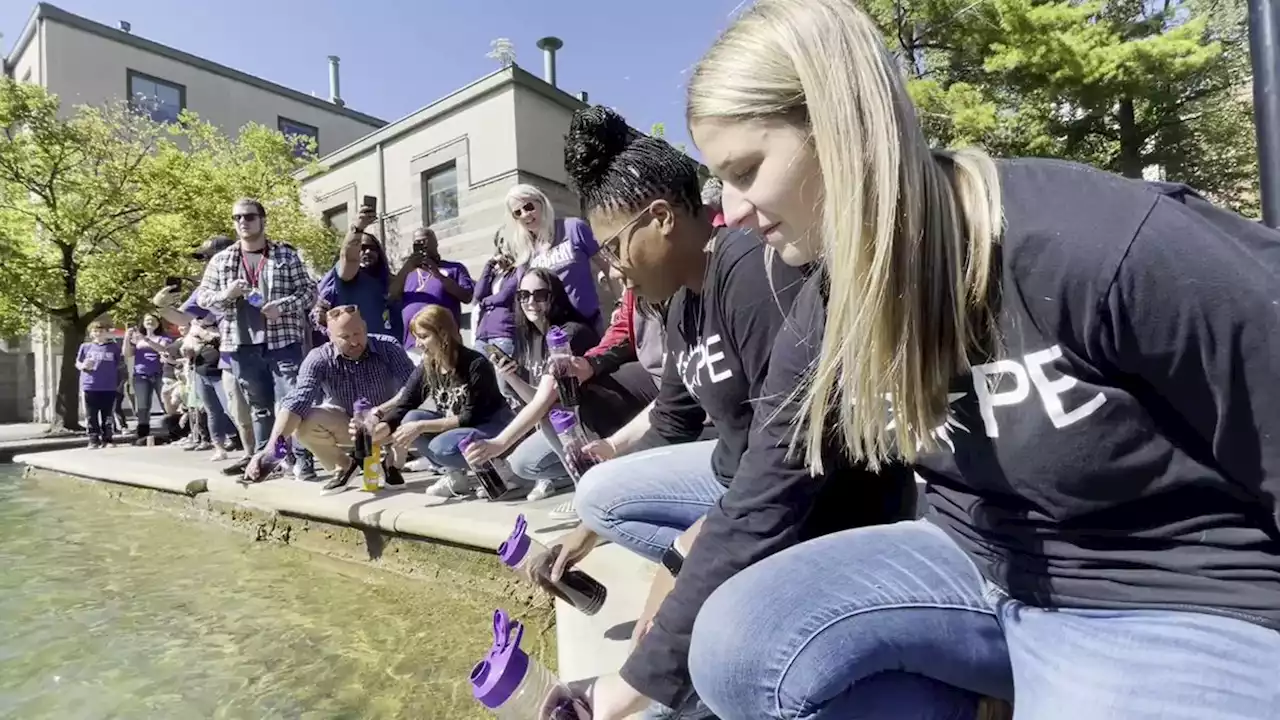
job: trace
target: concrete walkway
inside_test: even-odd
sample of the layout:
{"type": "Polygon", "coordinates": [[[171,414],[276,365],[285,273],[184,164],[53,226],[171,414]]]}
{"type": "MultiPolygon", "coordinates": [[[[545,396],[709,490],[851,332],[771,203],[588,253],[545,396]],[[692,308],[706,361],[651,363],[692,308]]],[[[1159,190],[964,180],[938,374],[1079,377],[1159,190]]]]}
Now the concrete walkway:
{"type": "MultiPolygon", "coordinates": [[[[211,499],[296,516],[493,551],[509,535],[518,515],[524,513],[535,538],[548,545],[574,525],[550,518],[549,511],[569,498],[567,494],[536,502],[498,502],[437,498],[424,494],[435,476],[409,473],[405,486],[369,495],[355,488],[335,495],[322,495],[321,484],[278,479],[247,486],[219,473],[224,464],[209,463],[207,454],[166,447],[115,447],[103,450],[71,449],[20,455],[13,460],[42,470],[190,496],[205,494],[211,499]]],[[[627,655],[631,629],[642,608],[655,566],[613,545],[597,548],[580,566],[610,588],[604,608],[591,618],[562,603],[557,603],[557,628],[560,675],[568,681],[618,670],[627,655]]]]}

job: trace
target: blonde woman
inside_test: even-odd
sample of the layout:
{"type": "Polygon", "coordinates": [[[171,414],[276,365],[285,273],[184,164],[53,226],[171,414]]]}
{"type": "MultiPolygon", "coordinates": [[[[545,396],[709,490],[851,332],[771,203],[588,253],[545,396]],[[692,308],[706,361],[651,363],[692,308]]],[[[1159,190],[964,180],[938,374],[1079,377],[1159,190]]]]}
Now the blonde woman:
{"type": "MultiPolygon", "coordinates": [[[[680,605],[701,605],[687,658],[693,685],[719,718],[974,718],[979,693],[1013,699],[1019,720],[1280,719],[1275,681],[1280,645],[1280,237],[1265,227],[1214,207],[1186,187],[1138,182],[1069,163],[1040,160],[993,161],[981,154],[930,151],[898,72],[871,19],[848,0],[760,0],[719,39],[691,76],[688,113],[693,138],[712,170],[725,181],[724,204],[729,224],[755,225],[789,265],[819,258],[827,270],[793,304],[794,331],[779,336],[766,385],[781,397],[757,411],[757,430],[734,486],[709,516],[674,591],[622,677],[634,691],[664,693],[680,685],[680,605]],[[927,482],[928,520],[852,530],[797,544],[794,529],[825,482],[865,482],[896,453],[905,456],[927,482]]],[[[596,718],[618,717],[616,681],[593,707],[596,718]]]]}
{"type": "MultiPolygon", "coordinates": [[[[521,276],[528,269],[546,269],[557,275],[563,283],[573,306],[597,332],[602,332],[606,324],[602,315],[599,283],[608,289],[608,265],[598,256],[599,246],[589,226],[579,218],[558,218],[547,196],[535,186],[521,183],[507,192],[506,201],[510,219],[505,241],[521,276]]],[[[613,297],[606,297],[606,307],[612,307],[613,297]]]]}

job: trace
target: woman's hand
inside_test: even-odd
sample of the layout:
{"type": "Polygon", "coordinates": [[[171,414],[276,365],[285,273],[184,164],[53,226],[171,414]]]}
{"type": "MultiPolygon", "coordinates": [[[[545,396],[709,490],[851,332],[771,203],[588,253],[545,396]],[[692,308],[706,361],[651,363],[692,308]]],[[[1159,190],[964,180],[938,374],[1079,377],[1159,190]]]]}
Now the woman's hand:
{"type": "Polygon", "coordinates": [[[601,461],[605,461],[615,459],[618,455],[617,448],[609,438],[592,441],[583,447],[585,452],[601,461]]]}
{"type": "Polygon", "coordinates": [[[508,358],[498,357],[494,359],[495,372],[504,379],[518,378],[519,366],[514,360],[508,358]]]}
{"type": "Polygon", "coordinates": [[[502,455],[507,449],[506,445],[496,440],[486,439],[476,439],[464,450],[464,456],[470,466],[476,467],[502,455]]]}
{"type": "Polygon", "coordinates": [[[631,639],[632,652],[643,637],[651,628],[654,620],[665,599],[675,587],[675,578],[664,569],[660,568],[655,575],[650,588],[644,608],[634,627],[631,639]]]}
{"type": "Polygon", "coordinates": [[[586,694],[592,715],[592,720],[622,720],[643,710],[652,702],[633,688],[618,674],[611,674],[597,677],[586,694]]]}
{"type": "Polygon", "coordinates": [[[557,582],[562,578],[565,571],[571,568],[583,559],[595,548],[598,539],[595,533],[584,526],[580,525],[550,548],[549,552],[554,553],[555,559],[551,567],[549,577],[551,581],[557,582]]]}
{"type": "Polygon", "coordinates": [[[388,423],[384,422],[378,422],[374,428],[371,438],[372,443],[376,445],[385,445],[392,436],[392,432],[388,423]]]}
{"type": "Polygon", "coordinates": [[[170,308],[176,306],[180,299],[180,288],[170,286],[166,286],[158,291],[152,299],[153,304],[159,308],[170,308]]]}
{"type": "Polygon", "coordinates": [[[589,381],[594,375],[594,369],[587,358],[579,356],[574,356],[567,359],[567,365],[569,369],[569,374],[582,383],[589,381]]]}
{"type": "MultiPolygon", "coordinates": [[[[416,421],[414,422],[404,423],[394,432],[394,444],[403,447],[407,447],[428,430],[427,421],[416,421]]],[[[380,423],[380,425],[386,425],[386,423],[380,423]]]]}

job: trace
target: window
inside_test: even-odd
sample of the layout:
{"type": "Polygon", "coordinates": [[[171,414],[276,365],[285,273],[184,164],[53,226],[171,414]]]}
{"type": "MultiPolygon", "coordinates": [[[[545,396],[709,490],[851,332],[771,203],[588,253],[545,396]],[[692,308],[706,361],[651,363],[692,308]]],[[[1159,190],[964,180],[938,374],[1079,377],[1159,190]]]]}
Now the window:
{"type": "Polygon", "coordinates": [[[423,173],[424,219],[428,226],[456,218],[458,214],[458,190],[456,164],[451,164],[423,173]]]}
{"type": "Polygon", "coordinates": [[[28,69],[24,74],[21,83],[30,83],[32,76],[32,69],[28,69]]]}
{"type": "Polygon", "coordinates": [[[302,157],[319,153],[319,145],[318,128],[281,116],[278,119],[278,130],[288,138],[292,138],[295,144],[294,151],[295,157],[302,157]],[[314,141],[314,150],[308,149],[307,137],[314,141]]]}
{"type": "Polygon", "coordinates": [[[186,108],[186,90],[185,86],[171,82],[135,71],[128,70],[128,93],[131,105],[140,112],[147,115],[157,122],[168,123],[176,122],[180,113],[186,108]]]}
{"type": "Polygon", "coordinates": [[[326,225],[336,231],[341,235],[345,235],[349,227],[348,212],[347,204],[344,204],[323,212],[323,219],[326,225]]]}

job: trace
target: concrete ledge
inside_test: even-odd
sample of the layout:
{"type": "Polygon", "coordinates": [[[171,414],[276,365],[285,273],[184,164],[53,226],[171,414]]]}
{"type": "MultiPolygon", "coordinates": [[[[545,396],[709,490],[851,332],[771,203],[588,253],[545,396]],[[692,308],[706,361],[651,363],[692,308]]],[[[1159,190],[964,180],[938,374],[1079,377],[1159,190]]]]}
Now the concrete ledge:
{"type": "Polygon", "coordinates": [[[191,496],[205,492],[211,468],[194,466],[159,467],[138,457],[133,451],[166,451],[161,448],[113,448],[102,450],[91,450],[85,448],[15,456],[14,461],[36,468],[86,478],[191,496]]]}

